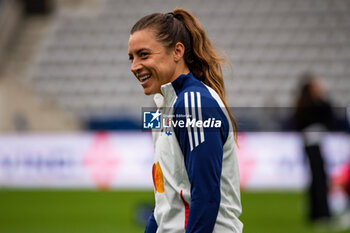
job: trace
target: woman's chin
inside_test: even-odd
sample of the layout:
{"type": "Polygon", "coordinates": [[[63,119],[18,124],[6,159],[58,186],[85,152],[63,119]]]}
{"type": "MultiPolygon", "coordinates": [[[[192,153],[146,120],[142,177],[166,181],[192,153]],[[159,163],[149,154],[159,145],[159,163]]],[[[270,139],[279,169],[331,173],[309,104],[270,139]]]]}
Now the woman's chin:
{"type": "Polygon", "coordinates": [[[143,87],[144,91],[144,94],[147,95],[152,95],[157,93],[161,93],[161,91],[159,87],[158,88],[154,86],[146,86],[148,87],[143,87]]]}
{"type": "Polygon", "coordinates": [[[150,95],[155,94],[154,90],[153,92],[151,88],[144,88],[144,94],[146,95],[150,95]]]}

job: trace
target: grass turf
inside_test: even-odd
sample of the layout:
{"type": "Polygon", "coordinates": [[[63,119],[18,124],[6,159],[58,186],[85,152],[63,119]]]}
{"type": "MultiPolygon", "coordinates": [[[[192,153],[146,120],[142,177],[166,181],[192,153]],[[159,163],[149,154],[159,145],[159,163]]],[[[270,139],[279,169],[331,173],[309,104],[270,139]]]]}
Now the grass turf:
{"type": "MultiPolygon", "coordinates": [[[[31,191],[1,190],[0,195],[0,233],[7,233],[118,233],[140,233],[144,231],[144,226],[138,224],[135,218],[136,213],[140,204],[144,203],[153,204],[153,193],[149,191],[108,191],[103,192],[99,191],[51,191],[35,190],[31,191]]],[[[244,233],[310,233],[319,232],[313,227],[307,224],[305,220],[304,195],[299,193],[284,193],[278,192],[262,193],[242,192],[243,215],[240,217],[244,224],[244,233]]],[[[323,232],[332,232],[323,229],[323,232]]]]}

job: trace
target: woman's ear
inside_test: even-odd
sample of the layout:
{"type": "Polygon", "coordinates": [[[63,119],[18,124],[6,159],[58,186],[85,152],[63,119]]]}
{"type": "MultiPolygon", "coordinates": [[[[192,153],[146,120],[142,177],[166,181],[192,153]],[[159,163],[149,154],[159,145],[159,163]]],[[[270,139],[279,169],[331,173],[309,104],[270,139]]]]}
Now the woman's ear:
{"type": "Polygon", "coordinates": [[[177,42],[174,47],[174,49],[173,53],[175,62],[181,61],[179,60],[182,58],[183,58],[185,50],[185,49],[184,45],[180,42],[177,42]]]}

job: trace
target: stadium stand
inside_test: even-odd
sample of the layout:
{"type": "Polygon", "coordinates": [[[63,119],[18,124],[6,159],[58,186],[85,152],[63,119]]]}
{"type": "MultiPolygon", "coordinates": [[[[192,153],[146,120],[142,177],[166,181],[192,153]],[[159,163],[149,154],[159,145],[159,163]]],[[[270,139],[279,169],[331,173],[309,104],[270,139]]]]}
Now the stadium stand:
{"type": "Polygon", "coordinates": [[[60,8],[50,17],[49,28],[43,38],[43,42],[35,54],[29,73],[21,76],[25,83],[40,96],[53,102],[66,112],[73,114],[78,119],[91,119],[102,116],[140,116],[141,107],[153,105],[152,98],[145,98],[141,87],[131,73],[127,54],[129,30],[140,17],[153,12],[167,12],[177,7],[184,7],[193,12],[201,21],[215,44],[223,50],[231,63],[231,68],[224,68],[228,101],[231,107],[293,107],[300,73],[311,70],[323,77],[336,106],[345,106],[350,103],[350,2],[346,0],[232,0],[212,1],[208,0],[180,1],[161,0],[145,1],[131,0],[125,1],[103,0],[73,1],[75,5],[66,1],[56,1],[67,7],[60,8]]]}
{"type": "Polygon", "coordinates": [[[3,42],[3,54],[0,66],[0,132],[7,132],[40,131],[67,131],[76,130],[81,128],[80,124],[76,118],[68,113],[61,110],[54,100],[38,94],[32,85],[28,85],[25,81],[29,70],[33,65],[34,57],[38,51],[38,47],[42,40],[47,34],[47,30],[51,22],[50,17],[44,15],[38,16],[26,16],[23,5],[18,1],[10,0],[3,0],[2,4],[8,4],[5,9],[1,8],[0,10],[4,10],[0,16],[7,15],[3,24],[1,24],[2,29],[10,26],[12,30],[1,30],[0,37],[4,37],[4,33],[8,32],[6,36],[8,40],[3,42]],[[16,17],[16,23],[12,22],[15,15],[16,17]]]}
{"type": "Polygon", "coordinates": [[[0,37],[0,62],[2,61],[8,42],[10,41],[15,29],[17,28],[21,14],[21,5],[14,1],[5,0],[1,0],[0,3],[0,28],[1,32],[0,37]]]}

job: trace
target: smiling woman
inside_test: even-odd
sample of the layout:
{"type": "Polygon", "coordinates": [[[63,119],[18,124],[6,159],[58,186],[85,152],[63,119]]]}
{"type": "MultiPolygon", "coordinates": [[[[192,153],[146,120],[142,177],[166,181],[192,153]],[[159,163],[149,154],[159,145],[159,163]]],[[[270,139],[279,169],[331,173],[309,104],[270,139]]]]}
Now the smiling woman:
{"type": "Polygon", "coordinates": [[[184,9],[177,9],[169,13],[155,13],[141,18],[131,29],[129,41],[129,56],[131,63],[131,70],[142,86],[146,95],[155,94],[155,101],[159,109],[167,107],[168,122],[193,122],[192,124],[177,124],[163,125],[163,130],[153,132],[155,146],[153,172],[152,170],[156,205],[153,213],[150,217],[146,229],[146,233],[163,232],[189,232],[242,233],[243,224],[238,218],[241,212],[239,177],[235,146],[236,132],[236,124],[226,104],[221,64],[224,60],[218,57],[198,20],[194,16],[184,9]],[[213,119],[221,126],[204,127],[204,124],[195,124],[194,122],[207,122],[213,119]]]}
{"type": "Polygon", "coordinates": [[[160,89],[161,85],[175,80],[178,76],[189,72],[189,70],[186,66],[182,58],[184,51],[184,45],[178,42],[172,51],[164,46],[162,43],[157,41],[155,35],[155,31],[150,29],[146,29],[137,31],[130,35],[129,44],[129,57],[132,62],[131,70],[140,82],[144,89],[144,93],[147,95],[151,94],[160,93],[160,89]]]}

